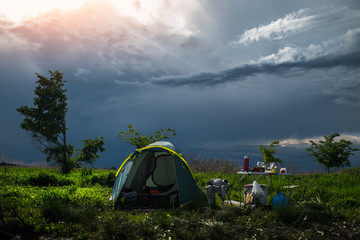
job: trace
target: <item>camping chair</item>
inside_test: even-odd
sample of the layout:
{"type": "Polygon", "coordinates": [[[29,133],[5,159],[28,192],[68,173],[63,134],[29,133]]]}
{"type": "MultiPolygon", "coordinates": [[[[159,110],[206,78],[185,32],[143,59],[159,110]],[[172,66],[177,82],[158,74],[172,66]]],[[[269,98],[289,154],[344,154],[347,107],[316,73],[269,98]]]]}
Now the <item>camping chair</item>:
{"type": "MultiPolygon", "coordinates": [[[[305,196],[307,188],[307,186],[305,185],[288,185],[280,187],[283,190],[287,190],[289,193],[289,202],[290,204],[292,203],[291,199],[292,193],[295,189],[300,195],[303,200],[307,200],[307,198],[305,196]]],[[[302,180],[299,178],[294,178],[294,180],[302,180]]]]}
{"type": "Polygon", "coordinates": [[[215,193],[220,197],[222,201],[225,201],[226,197],[228,197],[228,199],[231,203],[230,197],[231,191],[231,185],[232,184],[228,183],[227,179],[222,180],[218,178],[214,179],[213,179],[207,182],[208,186],[206,188],[207,192],[208,202],[210,204],[215,204],[215,193]]]}

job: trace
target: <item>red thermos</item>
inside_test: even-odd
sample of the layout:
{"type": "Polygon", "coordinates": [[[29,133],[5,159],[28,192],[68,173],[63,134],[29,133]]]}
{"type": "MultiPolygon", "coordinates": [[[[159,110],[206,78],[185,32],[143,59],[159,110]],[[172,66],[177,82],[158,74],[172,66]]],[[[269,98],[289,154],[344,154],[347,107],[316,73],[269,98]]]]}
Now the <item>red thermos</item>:
{"type": "Polygon", "coordinates": [[[249,171],[249,160],[248,156],[244,156],[244,164],[243,171],[249,171]]]}

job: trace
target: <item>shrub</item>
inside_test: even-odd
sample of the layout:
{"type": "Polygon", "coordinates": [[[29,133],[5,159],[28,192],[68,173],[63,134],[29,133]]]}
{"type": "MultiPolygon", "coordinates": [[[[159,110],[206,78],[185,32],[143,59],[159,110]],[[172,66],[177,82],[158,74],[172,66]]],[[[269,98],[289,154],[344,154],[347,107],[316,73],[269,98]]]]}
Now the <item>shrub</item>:
{"type": "Polygon", "coordinates": [[[59,175],[57,176],[53,174],[44,172],[40,172],[39,174],[31,176],[24,180],[25,185],[26,183],[33,186],[41,186],[39,187],[48,186],[62,186],[74,184],[72,183],[74,182],[59,175]]]}
{"type": "Polygon", "coordinates": [[[353,167],[351,168],[343,168],[338,172],[341,174],[348,174],[353,175],[360,176],[360,167],[357,168],[353,167]]]}
{"type": "Polygon", "coordinates": [[[50,199],[44,203],[44,204],[41,208],[41,215],[46,219],[50,221],[55,223],[60,221],[65,222],[72,223],[70,222],[77,223],[81,223],[90,222],[90,219],[95,216],[96,211],[93,207],[88,205],[84,206],[77,206],[67,202],[60,199],[50,199]]]}
{"type": "Polygon", "coordinates": [[[91,168],[83,167],[81,170],[81,177],[83,177],[88,176],[93,174],[93,169],[91,168]]]}
{"type": "Polygon", "coordinates": [[[107,219],[103,222],[102,227],[100,239],[108,240],[109,239],[115,240],[134,239],[141,239],[142,234],[141,230],[135,222],[127,218],[124,214],[115,211],[114,215],[107,219]]]}
{"type": "Polygon", "coordinates": [[[99,184],[103,186],[113,187],[115,180],[115,173],[113,172],[109,172],[108,174],[104,175],[105,174],[99,175],[95,175],[91,177],[90,181],[92,185],[99,184]]]}
{"type": "Polygon", "coordinates": [[[219,172],[227,174],[232,174],[237,172],[239,168],[239,166],[235,163],[228,161],[230,160],[224,159],[199,159],[192,157],[190,157],[188,161],[192,170],[195,172],[210,172],[214,173],[215,172],[219,172]]]}

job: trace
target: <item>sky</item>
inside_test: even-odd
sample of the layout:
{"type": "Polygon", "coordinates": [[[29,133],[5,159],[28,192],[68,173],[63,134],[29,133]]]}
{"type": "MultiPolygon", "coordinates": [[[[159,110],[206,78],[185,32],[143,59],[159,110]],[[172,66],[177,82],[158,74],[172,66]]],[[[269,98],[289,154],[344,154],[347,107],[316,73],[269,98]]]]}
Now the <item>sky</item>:
{"type": "MultiPolygon", "coordinates": [[[[104,136],[106,150],[97,161],[97,167],[117,167],[135,149],[117,136],[119,130],[125,131],[128,124],[132,124],[136,130],[148,136],[160,128],[176,129],[177,135],[171,138],[171,142],[187,156],[197,158],[226,158],[241,165],[245,154],[249,156],[251,166],[262,160],[258,148],[260,144],[266,145],[275,140],[280,140],[278,155],[288,167],[298,171],[308,171],[321,169],[313,157],[308,156],[306,150],[310,139],[318,141],[324,136],[337,132],[345,139],[351,140],[355,147],[360,145],[360,2],[356,0],[307,0],[299,1],[277,0],[266,1],[229,0],[225,1],[205,0],[71,0],[67,1],[25,0],[0,0],[0,149],[3,160],[14,163],[46,166],[45,156],[34,148],[29,133],[19,127],[23,117],[15,110],[22,105],[32,106],[36,84],[36,73],[49,77],[49,70],[62,72],[66,81],[68,104],[67,122],[69,139],[77,147],[81,147],[80,140],[104,136]]],[[[353,166],[360,166],[359,151],[350,159],[353,166]]]]}

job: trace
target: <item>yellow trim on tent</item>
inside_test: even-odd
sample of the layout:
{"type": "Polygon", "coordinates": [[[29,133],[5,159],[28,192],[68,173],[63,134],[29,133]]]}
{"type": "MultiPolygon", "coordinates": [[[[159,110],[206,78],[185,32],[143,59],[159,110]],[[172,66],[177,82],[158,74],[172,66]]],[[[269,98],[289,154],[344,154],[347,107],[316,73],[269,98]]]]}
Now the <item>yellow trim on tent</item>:
{"type": "Polygon", "coordinates": [[[190,172],[193,178],[193,173],[189,165],[183,157],[179,154],[173,150],[163,146],[159,146],[153,145],[151,146],[147,146],[140,149],[138,150],[142,151],[140,150],[145,150],[147,149],[156,147],[157,148],[161,148],[166,150],[170,152],[171,154],[176,155],[184,162],[190,171],[190,172]]]}
{"type": "Polygon", "coordinates": [[[124,161],[119,168],[115,176],[116,177],[117,177],[124,165],[132,156],[133,154],[132,152],[124,161]]]}
{"type": "MultiPolygon", "coordinates": [[[[139,152],[140,153],[144,150],[151,148],[161,148],[166,150],[170,152],[171,154],[176,155],[184,162],[190,171],[191,174],[194,179],[193,173],[189,165],[183,157],[178,153],[174,151],[173,150],[163,146],[150,145],[152,146],[148,146],[138,149],[136,149],[135,152],[139,152]]],[[[128,158],[125,159],[125,160],[119,168],[115,176],[116,178],[117,176],[126,162],[132,157],[133,153],[131,154],[130,154],[128,158]]]]}

